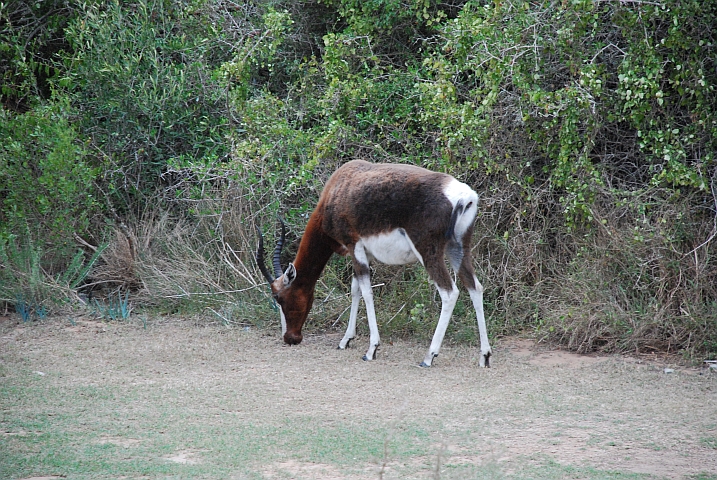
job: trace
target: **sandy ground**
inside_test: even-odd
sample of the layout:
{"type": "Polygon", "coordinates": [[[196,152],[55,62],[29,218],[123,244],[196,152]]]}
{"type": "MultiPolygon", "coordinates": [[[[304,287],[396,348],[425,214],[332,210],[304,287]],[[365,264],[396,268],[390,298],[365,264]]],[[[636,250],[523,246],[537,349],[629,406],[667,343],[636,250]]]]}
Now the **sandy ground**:
{"type": "MultiPolygon", "coordinates": [[[[641,473],[663,478],[717,477],[717,372],[681,365],[667,358],[636,358],[621,356],[584,356],[539,347],[529,340],[513,338],[495,340],[490,370],[478,368],[478,348],[445,344],[432,369],[417,368],[428,346],[404,339],[380,346],[376,362],[361,362],[368,338],[357,338],[347,351],[335,350],[341,334],[307,335],[301,346],[285,347],[274,332],[204,325],[185,319],[152,320],[146,329],[140,324],[103,323],[79,318],[74,325],[59,320],[26,326],[7,319],[0,322],[0,359],[10,371],[19,368],[88,384],[157,384],[172,388],[193,385],[207,389],[242,392],[241,406],[228,413],[257,422],[275,423],[285,416],[322,416],[326,424],[345,424],[359,419],[398,428],[405,422],[430,425],[431,440],[443,463],[455,465],[495,465],[506,475],[523,463],[546,458],[561,464],[627,473],[641,473]]],[[[344,477],[334,466],[292,460],[267,464],[262,475],[267,478],[324,478],[344,477]]],[[[370,478],[388,478],[402,466],[390,459],[372,467],[370,478]]],[[[186,451],[167,460],[181,463],[202,462],[201,452],[186,451]]],[[[216,409],[232,409],[226,402],[216,409]]],[[[107,442],[132,441],[107,438],[107,442]]]]}

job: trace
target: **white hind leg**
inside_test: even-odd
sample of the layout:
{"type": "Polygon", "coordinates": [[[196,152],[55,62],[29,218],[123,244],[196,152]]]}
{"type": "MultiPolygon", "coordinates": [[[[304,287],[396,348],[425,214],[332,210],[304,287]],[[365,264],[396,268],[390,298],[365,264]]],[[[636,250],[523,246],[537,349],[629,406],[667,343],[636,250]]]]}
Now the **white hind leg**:
{"type": "Polygon", "coordinates": [[[490,367],[490,357],[492,354],[492,350],[489,342],[483,307],[483,287],[474,275],[475,288],[468,288],[469,293],[474,307],[475,308],[480,337],[481,349],[481,356],[478,364],[482,367],[490,367]]]}
{"type": "Polygon", "coordinates": [[[430,367],[434,358],[439,354],[440,348],[458,298],[459,292],[453,281],[451,290],[445,290],[439,287],[438,289],[442,302],[441,314],[429,350],[420,366],[423,367],[430,367]]]}

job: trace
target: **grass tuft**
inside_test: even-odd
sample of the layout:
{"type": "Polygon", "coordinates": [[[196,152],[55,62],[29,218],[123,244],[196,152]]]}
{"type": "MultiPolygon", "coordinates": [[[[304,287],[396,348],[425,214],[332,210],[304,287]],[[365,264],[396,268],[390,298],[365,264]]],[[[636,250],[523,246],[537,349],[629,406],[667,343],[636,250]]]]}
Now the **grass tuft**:
{"type": "Polygon", "coordinates": [[[129,302],[129,291],[123,296],[121,290],[109,295],[106,303],[101,302],[94,298],[93,309],[97,315],[102,318],[113,321],[118,320],[127,320],[131,314],[132,308],[129,302]]]}

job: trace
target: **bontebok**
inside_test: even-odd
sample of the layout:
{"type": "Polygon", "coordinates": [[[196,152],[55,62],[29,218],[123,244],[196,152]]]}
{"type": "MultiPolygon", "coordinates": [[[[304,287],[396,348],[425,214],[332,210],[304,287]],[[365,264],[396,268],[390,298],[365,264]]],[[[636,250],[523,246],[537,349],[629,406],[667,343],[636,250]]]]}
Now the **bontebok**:
{"type": "Polygon", "coordinates": [[[283,340],[290,345],[302,342],[302,329],[314,299],[315,284],[332,254],[351,255],[354,273],[351,289],[352,301],[347,331],[337,347],[344,350],[354,338],[360,297],[364,298],[370,332],[370,343],[363,360],[373,360],[380,342],[371,287],[369,263],[373,261],[396,265],[420,261],[437,287],[442,301],[440,318],[429,349],[420,366],[429,367],[438,354],[459,293],[445,262],[445,257],[468,290],[476,312],[481,344],[480,366],[488,367],[491,354],[483,310],[483,288],[475,276],[471,254],[471,237],[477,211],[478,195],[470,187],[447,174],[433,172],[416,166],[392,164],[377,164],[356,160],[343,165],[329,179],[309,220],[293,263],[283,270],[279,261],[284,239],[284,226],[273,256],[274,275],[265,267],[263,239],[259,231],[258,265],[271,286],[272,293],[280,307],[283,340]]]}

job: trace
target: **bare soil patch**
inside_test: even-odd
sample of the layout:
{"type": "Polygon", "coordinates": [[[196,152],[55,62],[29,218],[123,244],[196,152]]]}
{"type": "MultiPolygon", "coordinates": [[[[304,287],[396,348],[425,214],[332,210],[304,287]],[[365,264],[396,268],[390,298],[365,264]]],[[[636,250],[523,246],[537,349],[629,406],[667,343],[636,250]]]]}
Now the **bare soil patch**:
{"type": "Polygon", "coordinates": [[[196,452],[188,451],[181,451],[169,456],[165,458],[169,461],[181,464],[185,464],[194,465],[200,463],[200,461],[197,456],[196,452]]]}
{"type": "Polygon", "coordinates": [[[63,477],[57,476],[43,476],[39,477],[29,477],[21,480],[53,480],[60,479],[63,477]]]}
{"type": "MultiPolygon", "coordinates": [[[[285,438],[250,458],[249,472],[264,478],[436,478],[436,467],[441,478],[471,478],[486,468],[499,473],[497,478],[526,477],[525,469],[557,463],[561,479],[567,471],[643,474],[651,478],[717,478],[717,374],[674,363],[673,359],[644,360],[619,356],[585,356],[539,347],[529,340],[512,338],[495,340],[491,369],[478,368],[479,348],[445,345],[433,368],[417,368],[427,345],[401,339],[381,346],[375,362],[361,361],[367,338],[357,338],[349,351],[335,350],[341,334],[307,335],[301,346],[285,347],[274,332],[225,328],[182,319],[149,321],[148,326],[76,320],[72,324],[59,320],[37,325],[5,324],[0,329],[0,358],[4,382],[14,382],[24,375],[34,383],[54,388],[80,387],[91,393],[108,386],[134,394],[126,413],[129,434],[119,430],[92,438],[95,445],[118,447],[129,454],[150,444],[149,433],[133,424],[135,417],[153,419],[153,403],[171,402],[180,413],[166,421],[169,430],[175,422],[216,426],[216,433],[247,424],[281,436],[285,430],[301,435],[302,424],[311,435],[306,442],[323,442],[322,432],[342,432],[318,447],[299,451],[285,438]],[[380,445],[370,461],[350,457],[353,443],[357,452],[373,439],[380,445]],[[337,460],[331,453],[333,447],[349,452],[337,460]]],[[[156,458],[185,467],[208,468],[221,447],[206,440],[199,449],[188,426],[186,439],[168,438],[177,448],[156,458]]],[[[5,442],[18,442],[35,433],[13,426],[12,417],[28,414],[19,407],[4,405],[1,427],[5,442]]],[[[37,415],[63,415],[61,406],[30,406],[37,415]]],[[[112,409],[113,398],[101,398],[92,404],[112,409]]],[[[159,420],[152,442],[166,433],[159,420]]],[[[602,478],[583,473],[578,478],[602,478]]]]}
{"type": "Polygon", "coordinates": [[[136,445],[142,442],[137,439],[132,438],[114,437],[101,437],[97,443],[101,445],[111,444],[112,445],[116,445],[124,448],[128,448],[136,445]]]}

